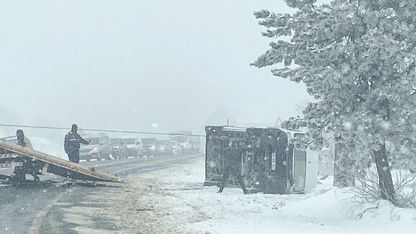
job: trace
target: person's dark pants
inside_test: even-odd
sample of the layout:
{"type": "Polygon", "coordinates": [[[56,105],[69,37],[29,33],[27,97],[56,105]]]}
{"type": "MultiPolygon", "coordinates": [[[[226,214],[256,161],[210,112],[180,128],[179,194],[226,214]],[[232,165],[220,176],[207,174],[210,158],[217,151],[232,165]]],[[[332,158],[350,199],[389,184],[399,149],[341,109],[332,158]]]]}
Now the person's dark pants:
{"type": "Polygon", "coordinates": [[[80,158],[79,153],[79,151],[73,151],[75,152],[70,152],[68,153],[69,161],[75,163],[79,163],[80,158]]]}

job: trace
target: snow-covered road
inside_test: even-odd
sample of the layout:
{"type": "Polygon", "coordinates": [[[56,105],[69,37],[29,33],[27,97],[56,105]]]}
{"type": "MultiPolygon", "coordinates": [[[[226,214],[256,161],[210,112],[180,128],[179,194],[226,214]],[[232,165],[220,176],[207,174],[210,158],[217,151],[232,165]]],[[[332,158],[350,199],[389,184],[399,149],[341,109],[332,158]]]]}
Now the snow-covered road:
{"type": "MultiPolygon", "coordinates": [[[[108,219],[105,213],[101,215],[100,210],[106,211],[111,204],[109,204],[110,197],[115,197],[124,192],[125,188],[121,184],[103,183],[98,183],[94,186],[90,183],[80,183],[74,184],[65,182],[64,178],[53,176],[55,175],[42,175],[40,184],[34,183],[27,187],[13,187],[9,185],[3,185],[0,190],[0,233],[28,233],[32,234],[45,233],[113,233],[119,229],[115,223],[110,220],[117,218],[113,216],[108,219]],[[49,182],[45,180],[53,180],[49,182]]],[[[154,170],[158,170],[186,162],[190,159],[202,156],[194,155],[179,155],[171,156],[167,155],[165,156],[134,158],[129,159],[94,162],[84,162],[85,165],[94,166],[97,170],[116,175],[122,178],[130,174],[134,173],[138,174],[154,170]]]]}
{"type": "Polygon", "coordinates": [[[191,161],[187,164],[145,174],[128,176],[126,180],[127,184],[123,191],[117,196],[109,197],[110,206],[102,214],[113,218],[113,222],[120,228],[120,233],[220,233],[228,234],[263,233],[375,233],[414,233],[416,229],[416,211],[411,209],[396,208],[384,200],[376,203],[359,203],[349,189],[333,188],[331,178],[321,181],[316,189],[306,194],[271,195],[257,194],[244,195],[239,188],[226,188],[222,194],[217,193],[218,187],[204,187],[204,161],[202,157],[191,161]]]}
{"type": "MultiPolygon", "coordinates": [[[[138,164],[138,159],[122,162],[112,161],[96,162],[96,168],[111,173],[130,174],[124,178],[125,183],[120,187],[70,187],[59,193],[52,194],[53,189],[38,189],[38,194],[29,189],[23,194],[19,191],[13,191],[17,198],[7,200],[3,198],[1,214],[3,225],[0,233],[28,233],[24,230],[30,229],[29,233],[65,233],[69,232],[82,233],[118,233],[122,234],[137,233],[211,233],[238,234],[251,233],[376,233],[413,233],[416,228],[416,210],[395,207],[385,201],[379,201],[375,203],[359,203],[349,189],[333,188],[331,177],[319,182],[317,188],[306,194],[273,195],[269,194],[245,194],[238,188],[226,188],[222,194],[217,193],[218,187],[204,187],[204,158],[201,156],[188,158],[179,155],[178,158],[152,159],[138,164]],[[30,219],[36,216],[33,223],[30,219]]],[[[2,189],[3,194],[7,189],[2,189]]]]}

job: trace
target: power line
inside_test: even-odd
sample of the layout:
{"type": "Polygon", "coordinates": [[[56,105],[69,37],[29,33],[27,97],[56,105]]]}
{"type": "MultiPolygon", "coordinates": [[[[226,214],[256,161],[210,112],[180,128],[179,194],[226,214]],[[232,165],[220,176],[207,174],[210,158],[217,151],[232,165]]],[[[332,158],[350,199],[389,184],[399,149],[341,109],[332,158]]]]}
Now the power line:
{"type": "MultiPolygon", "coordinates": [[[[118,130],[98,129],[87,129],[83,128],[79,130],[81,130],[85,131],[100,132],[123,133],[138,134],[159,135],[177,135],[190,136],[201,137],[205,137],[205,135],[192,134],[180,133],[176,133],[156,132],[138,131],[122,130],[118,130]]],[[[68,130],[69,128],[56,127],[44,126],[23,125],[4,124],[0,124],[1,127],[6,127],[27,128],[41,129],[62,130],[68,130]]]]}

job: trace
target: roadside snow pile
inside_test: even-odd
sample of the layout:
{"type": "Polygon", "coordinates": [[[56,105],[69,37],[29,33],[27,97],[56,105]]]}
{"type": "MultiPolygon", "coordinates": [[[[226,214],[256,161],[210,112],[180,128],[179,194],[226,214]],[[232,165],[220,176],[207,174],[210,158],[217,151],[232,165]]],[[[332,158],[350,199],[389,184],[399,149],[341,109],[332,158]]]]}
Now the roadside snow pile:
{"type": "Polygon", "coordinates": [[[33,146],[34,150],[51,155],[57,157],[67,160],[68,158],[64,151],[62,146],[53,141],[44,138],[38,137],[30,137],[31,142],[33,146]]]}
{"type": "Polygon", "coordinates": [[[352,192],[348,189],[333,188],[331,179],[321,180],[316,189],[306,194],[273,195],[257,194],[244,195],[239,188],[226,188],[222,194],[217,193],[218,187],[204,187],[204,159],[192,160],[187,164],[155,172],[126,177],[127,186],[125,192],[111,198],[112,205],[111,212],[115,213],[117,225],[126,233],[246,233],[391,233],[395,232],[406,233],[413,233],[416,228],[416,210],[398,208],[385,201],[364,204],[356,201],[352,192]]]}
{"type": "MultiPolygon", "coordinates": [[[[34,137],[32,136],[28,138],[31,142],[33,147],[36,151],[44,153],[57,157],[67,160],[68,158],[64,151],[63,146],[63,141],[61,145],[54,141],[41,137],[34,137]]],[[[17,141],[15,136],[10,136],[6,137],[6,138],[14,140],[15,145],[17,141]]]]}

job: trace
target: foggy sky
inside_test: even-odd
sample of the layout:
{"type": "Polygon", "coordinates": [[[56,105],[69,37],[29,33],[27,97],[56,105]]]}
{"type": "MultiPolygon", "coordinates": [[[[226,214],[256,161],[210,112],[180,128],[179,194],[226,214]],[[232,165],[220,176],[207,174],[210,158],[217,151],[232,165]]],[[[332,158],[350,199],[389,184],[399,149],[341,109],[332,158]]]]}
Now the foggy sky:
{"type": "Polygon", "coordinates": [[[240,116],[234,116],[237,121],[256,123],[274,123],[278,117],[283,119],[300,113],[300,105],[309,99],[304,86],[271,75],[270,68],[260,69],[248,65],[267,50],[270,40],[261,36],[263,29],[253,15],[253,11],[264,9],[276,12],[285,12],[289,11],[283,0],[262,0],[250,1],[232,0],[226,1],[214,0],[208,1],[197,0],[107,1],[1,1],[0,6],[0,56],[1,92],[2,100],[0,108],[17,117],[2,119],[7,124],[21,124],[65,127],[75,123],[86,128],[113,129],[143,131],[174,131],[200,128],[219,104],[240,116]]]}

